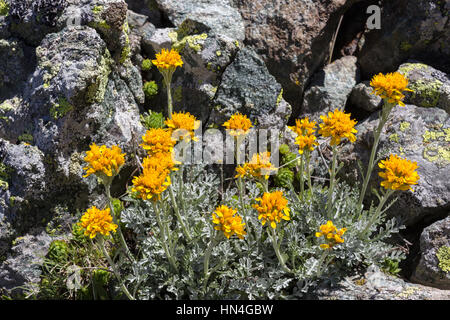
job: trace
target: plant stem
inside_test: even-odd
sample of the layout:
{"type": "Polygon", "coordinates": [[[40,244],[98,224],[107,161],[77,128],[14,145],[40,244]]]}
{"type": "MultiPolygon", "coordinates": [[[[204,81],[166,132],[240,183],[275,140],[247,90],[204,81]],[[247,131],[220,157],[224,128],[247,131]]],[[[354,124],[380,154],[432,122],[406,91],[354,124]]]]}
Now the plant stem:
{"type": "Polygon", "coordinates": [[[175,213],[176,216],[181,226],[183,233],[186,237],[189,242],[192,241],[192,236],[191,238],[190,233],[183,221],[182,217],[181,217],[178,205],[176,201],[176,200],[173,189],[172,184],[171,184],[168,189],[169,189],[169,194],[175,213]]]}
{"type": "Polygon", "coordinates": [[[273,247],[277,257],[281,265],[283,270],[287,273],[288,273],[292,274],[293,272],[287,267],[285,262],[280,251],[280,247],[277,241],[277,237],[275,229],[274,229],[270,226],[268,226],[268,230],[269,228],[270,230],[272,241],[273,247]]]}
{"type": "Polygon", "coordinates": [[[393,107],[393,105],[388,103],[385,99],[383,109],[381,113],[381,118],[379,122],[378,126],[374,133],[374,143],[372,148],[368,166],[365,178],[364,178],[362,187],[361,192],[358,203],[358,207],[361,213],[363,209],[363,202],[371,175],[374,165],[375,158],[382,130],[384,126],[393,107]]]}
{"type": "Polygon", "coordinates": [[[155,201],[152,201],[152,203],[155,213],[158,225],[160,229],[161,241],[161,243],[165,252],[169,262],[175,271],[178,272],[178,267],[177,269],[176,263],[169,250],[167,246],[167,244],[165,232],[165,223],[164,226],[161,220],[160,213],[160,212],[158,207],[155,201]]]}
{"type": "Polygon", "coordinates": [[[327,212],[327,216],[329,220],[331,217],[332,203],[332,199],[335,183],[336,166],[337,162],[337,145],[333,145],[332,148],[332,166],[330,174],[330,183],[328,192],[327,205],[326,204],[327,212]]]}
{"type": "Polygon", "coordinates": [[[171,119],[172,119],[173,107],[171,89],[172,71],[166,71],[168,72],[164,72],[163,75],[165,81],[167,92],[168,114],[168,118],[171,119]]]}
{"type": "Polygon", "coordinates": [[[306,151],[306,160],[307,158],[306,165],[306,171],[308,183],[308,187],[311,195],[312,195],[312,185],[311,178],[310,165],[311,155],[309,151],[306,151]]]}
{"type": "Polygon", "coordinates": [[[103,254],[107,260],[113,270],[114,273],[116,277],[119,282],[121,289],[126,296],[131,300],[135,300],[135,299],[129,292],[122,280],[119,272],[115,264],[112,260],[107,251],[104,245],[104,242],[102,236],[99,240],[100,246],[103,253],[103,254]]]}
{"type": "Polygon", "coordinates": [[[213,248],[215,247],[218,241],[219,234],[217,231],[214,236],[210,241],[209,245],[205,253],[204,260],[204,282],[203,287],[205,292],[208,280],[210,276],[209,269],[209,263],[213,248]]]}
{"type": "Polygon", "coordinates": [[[378,219],[382,211],[382,208],[388,199],[395,191],[390,189],[388,189],[381,199],[379,204],[373,216],[372,216],[364,230],[362,232],[363,236],[368,231],[369,231],[374,222],[378,219]]]}
{"type": "Polygon", "coordinates": [[[304,186],[304,157],[302,153],[300,160],[300,198],[303,202],[304,186]]]}
{"type": "Polygon", "coordinates": [[[122,232],[120,223],[117,218],[115,212],[110,191],[110,184],[105,184],[106,195],[108,199],[109,205],[112,215],[114,223],[118,225],[118,229],[119,239],[120,243],[126,254],[131,261],[135,262],[134,256],[131,253],[127,245],[124,237],[122,232]]]}
{"type": "Polygon", "coordinates": [[[248,223],[247,211],[246,210],[244,200],[245,188],[244,190],[243,182],[241,177],[238,178],[238,183],[239,197],[241,210],[244,217],[244,219],[248,234],[251,235],[251,231],[249,226],[248,223]]]}

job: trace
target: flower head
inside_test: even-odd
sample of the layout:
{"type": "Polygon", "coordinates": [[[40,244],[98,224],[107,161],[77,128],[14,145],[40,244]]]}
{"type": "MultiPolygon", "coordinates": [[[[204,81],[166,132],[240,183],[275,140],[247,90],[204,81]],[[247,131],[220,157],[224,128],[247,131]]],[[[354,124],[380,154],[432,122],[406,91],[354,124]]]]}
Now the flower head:
{"type": "Polygon", "coordinates": [[[168,168],[161,165],[156,166],[152,165],[144,160],[144,168],[142,174],[134,177],[132,181],[133,185],[132,192],[136,192],[138,197],[144,200],[151,200],[156,201],[160,199],[161,193],[165,191],[171,183],[169,172],[168,168]]]}
{"type": "Polygon", "coordinates": [[[171,153],[176,142],[172,137],[172,133],[171,130],[159,128],[155,129],[156,128],[150,128],[142,138],[144,143],[140,145],[152,155],[159,153],[171,153]]]}
{"type": "Polygon", "coordinates": [[[283,197],[283,191],[275,191],[270,193],[264,193],[262,198],[256,198],[255,200],[260,202],[260,204],[253,204],[253,207],[257,210],[259,214],[258,219],[260,219],[263,226],[268,220],[272,228],[275,229],[277,225],[282,219],[289,221],[290,219],[290,208],[286,205],[288,205],[288,200],[283,197]]]}
{"type": "Polygon", "coordinates": [[[239,173],[234,177],[252,177],[258,179],[263,177],[267,180],[271,172],[277,170],[270,161],[270,152],[264,152],[262,153],[258,153],[253,155],[251,161],[243,165],[236,168],[236,172],[239,173]]]}
{"type": "Polygon", "coordinates": [[[173,130],[173,134],[178,138],[182,140],[189,137],[195,141],[199,140],[195,136],[194,131],[200,127],[200,121],[198,120],[192,115],[188,112],[180,112],[178,113],[174,112],[171,119],[166,120],[165,123],[169,128],[173,130]]]}
{"type": "Polygon", "coordinates": [[[384,188],[394,190],[413,190],[410,185],[416,185],[420,177],[419,176],[416,170],[418,168],[417,163],[401,158],[396,155],[391,154],[389,159],[384,160],[380,161],[379,166],[385,172],[380,172],[379,176],[385,180],[380,183],[384,188]]]}
{"type": "Polygon", "coordinates": [[[319,144],[316,142],[316,138],[315,135],[311,134],[306,134],[308,135],[299,135],[296,139],[296,144],[299,145],[299,153],[303,155],[304,151],[308,151],[310,152],[314,150],[314,146],[316,146],[319,144]]]}
{"type": "Polygon", "coordinates": [[[317,123],[313,121],[311,122],[310,122],[308,117],[301,119],[296,119],[296,124],[297,125],[288,127],[295,132],[298,136],[305,135],[311,135],[315,132],[315,128],[317,123]]]}
{"type": "Polygon", "coordinates": [[[252,126],[251,120],[245,115],[239,114],[241,113],[237,113],[233,115],[232,115],[230,119],[222,125],[226,128],[230,135],[235,136],[246,135],[249,131],[252,126]]]}
{"type": "Polygon", "coordinates": [[[316,232],[315,236],[319,238],[323,236],[324,236],[326,243],[319,246],[323,249],[330,249],[334,246],[341,243],[344,243],[344,239],[342,238],[343,234],[348,230],[345,228],[339,229],[339,230],[334,226],[333,222],[329,220],[326,224],[320,226],[319,231],[320,229],[320,232],[316,232]]]}
{"type": "Polygon", "coordinates": [[[331,141],[331,145],[338,145],[343,138],[347,138],[352,143],[356,141],[356,136],[353,134],[358,132],[354,127],[357,122],[349,118],[352,116],[337,109],[333,112],[329,112],[327,116],[320,116],[323,122],[320,126],[318,133],[325,137],[332,137],[331,141]]]}
{"type": "Polygon", "coordinates": [[[113,177],[118,174],[125,161],[125,155],[120,148],[116,146],[112,146],[112,148],[108,148],[104,145],[99,147],[95,143],[90,146],[90,150],[86,152],[86,156],[84,159],[89,165],[83,169],[87,171],[83,177],[87,177],[93,174],[97,174],[100,178],[113,177]]]}
{"type": "Polygon", "coordinates": [[[156,59],[152,60],[153,66],[154,65],[159,69],[170,69],[174,70],[178,67],[182,67],[183,66],[183,62],[180,55],[176,50],[172,49],[170,51],[166,49],[162,49],[161,52],[156,54],[156,59]]]}
{"type": "Polygon", "coordinates": [[[375,75],[371,80],[370,84],[373,88],[372,94],[375,94],[379,96],[384,99],[387,99],[388,103],[404,106],[406,105],[401,101],[405,97],[403,93],[405,91],[413,91],[407,88],[408,84],[408,79],[399,72],[395,72],[393,73],[389,73],[385,75],[381,74],[375,75]]]}
{"type": "Polygon", "coordinates": [[[110,207],[103,210],[99,210],[94,206],[87,210],[81,218],[79,225],[84,229],[84,235],[88,236],[92,239],[99,233],[107,237],[111,231],[115,232],[118,226],[112,222],[113,219],[110,213],[110,207]]]}
{"type": "Polygon", "coordinates": [[[234,233],[242,240],[246,234],[245,228],[245,224],[240,216],[236,214],[237,210],[235,210],[224,205],[220,205],[222,206],[217,207],[215,211],[212,215],[213,223],[218,226],[215,226],[215,230],[223,231],[224,235],[229,239],[234,233]]]}
{"type": "Polygon", "coordinates": [[[169,173],[172,171],[176,171],[179,169],[174,166],[181,164],[179,162],[175,162],[172,156],[174,154],[170,153],[157,153],[152,156],[144,158],[143,161],[142,165],[144,169],[160,171],[165,171],[169,173]]]}

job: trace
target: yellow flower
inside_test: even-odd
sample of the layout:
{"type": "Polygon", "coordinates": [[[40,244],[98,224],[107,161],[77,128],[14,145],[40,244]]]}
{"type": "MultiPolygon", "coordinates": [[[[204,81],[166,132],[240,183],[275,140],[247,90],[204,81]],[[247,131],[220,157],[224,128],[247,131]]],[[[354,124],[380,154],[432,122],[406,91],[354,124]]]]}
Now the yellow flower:
{"type": "Polygon", "coordinates": [[[384,99],[387,99],[388,103],[404,106],[406,105],[401,101],[405,97],[403,93],[405,91],[413,91],[407,88],[408,84],[408,79],[399,72],[395,72],[393,73],[389,73],[385,75],[381,74],[376,75],[371,79],[370,85],[374,88],[372,93],[377,95],[384,99]]]}
{"type": "Polygon", "coordinates": [[[151,154],[155,154],[163,152],[165,153],[169,153],[173,151],[173,148],[176,142],[172,137],[172,131],[167,129],[158,128],[156,129],[152,128],[146,132],[146,133],[142,138],[144,143],[140,145],[144,148],[143,149],[147,151],[151,154]]]}
{"type": "Polygon", "coordinates": [[[245,115],[239,114],[241,113],[237,113],[233,115],[232,115],[230,119],[222,125],[226,128],[230,135],[234,136],[238,136],[247,134],[252,126],[251,120],[245,115]]]}
{"type": "Polygon", "coordinates": [[[89,165],[83,169],[87,171],[83,177],[87,177],[92,174],[96,174],[101,178],[112,177],[118,174],[118,173],[125,162],[125,155],[120,148],[116,146],[112,146],[112,148],[108,148],[104,145],[99,147],[95,143],[90,146],[90,150],[86,152],[86,156],[84,159],[89,165]]]}
{"type": "Polygon", "coordinates": [[[176,171],[179,169],[174,166],[180,164],[179,162],[174,162],[173,158],[172,157],[172,153],[157,153],[152,156],[144,158],[143,161],[142,165],[144,169],[154,170],[159,171],[165,171],[169,173],[172,171],[176,171]]]}
{"type": "Polygon", "coordinates": [[[312,134],[308,135],[299,135],[296,139],[296,144],[299,145],[299,153],[303,155],[304,151],[310,151],[310,152],[314,150],[314,146],[317,146],[318,144],[316,141],[316,137],[312,134]]]}
{"type": "Polygon", "coordinates": [[[320,232],[316,232],[316,237],[321,238],[323,235],[327,243],[326,244],[322,244],[321,243],[320,248],[325,249],[330,249],[337,244],[344,243],[344,239],[342,238],[343,234],[348,230],[345,228],[339,229],[339,230],[334,226],[333,222],[329,220],[326,224],[319,226],[320,232]]]}
{"type": "Polygon", "coordinates": [[[145,167],[144,165],[143,173],[139,176],[135,176],[132,181],[133,185],[132,192],[136,192],[138,197],[144,200],[151,200],[156,201],[160,199],[161,193],[165,191],[171,183],[169,172],[166,167],[160,166],[150,166],[147,162],[145,167]]]}
{"type": "Polygon", "coordinates": [[[320,116],[324,124],[320,124],[320,129],[318,133],[325,137],[332,137],[331,141],[331,145],[336,145],[340,144],[342,138],[346,138],[352,143],[356,141],[356,136],[353,134],[358,132],[354,127],[357,122],[350,119],[351,114],[347,114],[337,109],[333,112],[329,112],[327,116],[320,116]]]}
{"type": "Polygon", "coordinates": [[[260,204],[253,204],[253,207],[257,210],[259,214],[258,219],[260,219],[263,226],[268,220],[272,228],[275,229],[277,225],[275,224],[281,222],[281,219],[289,221],[290,219],[290,210],[288,206],[288,200],[283,197],[283,191],[276,191],[269,193],[264,193],[262,198],[256,198],[255,200],[260,202],[260,204]]]}
{"type": "Polygon", "coordinates": [[[178,67],[182,67],[183,66],[183,62],[179,53],[175,50],[171,49],[170,51],[166,49],[162,49],[161,53],[156,54],[156,59],[152,60],[153,66],[154,65],[159,69],[170,69],[174,70],[178,67]]]}
{"type": "Polygon", "coordinates": [[[308,117],[301,119],[296,119],[296,124],[297,125],[288,127],[293,131],[299,136],[304,135],[311,135],[315,132],[316,122],[310,122],[308,117]]]}
{"type": "Polygon", "coordinates": [[[243,178],[244,177],[252,177],[258,179],[263,177],[267,180],[271,172],[278,170],[270,163],[270,152],[264,152],[262,153],[258,153],[253,155],[250,162],[236,168],[236,172],[238,173],[235,178],[239,177],[243,178]]]}
{"type": "Polygon", "coordinates": [[[80,226],[85,229],[83,235],[88,236],[92,239],[99,233],[107,237],[111,231],[115,232],[118,226],[112,222],[113,219],[110,213],[110,207],[103,210],[100,210],[93,206],[84,213],[80,220],[80,226]]]}
{"type": "Polygon", "coordinates": [[[220,205],[222,206],[217,207],[215,211],[212,215],[213,223],[216,224],[215,229],[223,232],[225,236],[229,239],[234,233],[242,240],[246,234],[246,232],[244,229],[245,224],[240,216],[236,214],[237,210],[235,210],[224,205],[220,205]]]}
{"type": "Polygon", "coordinates": [[[400,190],[404,191],[409,190],[415,191],[411,187],[411,185],[416,185],[420,177],[419,176],[416,170],[418,167],[417,163],[401,158],[396,155],[391,154],[389,159],[384,160],[380,161],[379,166],[381,169],[385,169],[385,171],[379,173],[379,176],[385,180],[380,183],[384,188],[394,190],[400,190]]]}
{"type": "Polygon", "coordinates": [[[166,125],[173,130],[173,135],[179,139],[184,140],[186,133],[190,137],[195,141],[199,140],[195,136],[194,131],[200,127],[200,121],[198,120],[192,115],[188,112],[180,112],[178,113],[174,112],[171,119],[167,119],[165,122],[166,125]]]}

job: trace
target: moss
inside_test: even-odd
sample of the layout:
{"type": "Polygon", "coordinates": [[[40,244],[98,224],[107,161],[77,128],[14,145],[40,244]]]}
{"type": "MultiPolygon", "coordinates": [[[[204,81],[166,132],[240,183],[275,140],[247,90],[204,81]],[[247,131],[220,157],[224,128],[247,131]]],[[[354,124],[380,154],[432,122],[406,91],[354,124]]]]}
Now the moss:
{"type": "Polygon", "coordinates": [[[94,83],[89,86],[86,95],[86,101],[91,104],[96,102],[101,103],[104,99],[105,93],[109,78],[109,74],[111,73],[111,67],[112,61],[111,56],[108,49],[105,54],[102,58],[98,66],[100,73],[94,83]]]}
{"type": "Polygon", "coordinates": [[[419,80],[409,86],[414,91],[412,95],[412,99],[419,99],[420,103],[420,106],[427,107],[436,107],[439,101],[440,97],[440,90],[443,84],[440,80],[430,81],[425,81],[419,80]]]}
{"type": "Polygon", "coordinates": [[[174,90],[174,94],[173,95],[174,101],[179,102],[183,101],[182,100],[182,87],[180,86],[178,87],[174,90]]]}
{"type": "Polygon", "coordinates": [[[50,110],[50,115],[56,120],[61,118],[65,116],[68,112],[72,111],[74,107],[63,97],[60,97],[58,103],[53,105],[50,110]]]}
{"type": "Polygon", "coordinates": [[[423,69],[427,69],[428,67],[427,65],[420,63],[406,63],[404,66],[399,69],[399,72],[405,75],[406,76],[408,76],[408,73],[414,70],[423,69]]]}
{"type": "Polygon", "coordinates": [[[150,98],[158,94],[158,86],[155,81],[144,82],[143,90],[146,97],[150,98]]]}
{"type": "Polygon", "coordinates": [[[409,42],[405,41],[403,41],[402,43],[401,41],[400,48],[403,51],[409,51],[412,47],[412,46],[409,42]]]}
{"type": "Polygon", "coordinates": [[[142,63],[141,68],[144,71],[148,71],[152,68],[153,64],[151,60],[149,59],[144,59],[142,63]]]}
{"type": "Polygon", "coordinates": [[[9,4],[4,0],[0,0],[0,16],[7,16],[9,13],[9,4]]]}
{"type": "Polygon", "coordinates": [[[29,143],[27,144],[32,144],[34,140],[33,136],[32,135],[28,133],[25,133],[23,134],[18,137],[18,141],[20,142],[29,143]]]}
{"type": "Polygon", "coordinates": [[[401,121],[399,128],[401,132],[404,132],[409,129],[411,124],[409,122],[403,121],[402,123],[401,121]]]}
{"type": "Polygon", "coordinates": [[[439,261],[439,265],[438,265],[441,270],[447,273],[450,272],[450,247],[447,246],[443,246],[439,248],[436,254],[437,257],[439,261]]]}

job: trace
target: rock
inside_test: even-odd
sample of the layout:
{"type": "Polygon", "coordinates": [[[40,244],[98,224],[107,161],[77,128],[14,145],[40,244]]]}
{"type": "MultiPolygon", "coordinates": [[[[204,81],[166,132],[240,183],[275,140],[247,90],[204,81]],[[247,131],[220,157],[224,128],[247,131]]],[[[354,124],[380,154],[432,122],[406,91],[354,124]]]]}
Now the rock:
{"type": "Polygon", "coordinates": [[[214,101],[215,106],[212,112],[210,122],[219,125],[223,124],[230,116],[237,112],[245,114],[260,128],[272,129],[277,128],[283,130],[291,114],[291,108],[283,98],[283,90],[281,86],[268,71],[263,60],[250,48],[243,48],[237,55],[235,59],[226,69],[224,73],[214,101]]]}
{"type": "Polygon", "coordinates": [[[349,104],[354,108],[361,109],[368,112],[373,112],[382,108],[383,100],[378,96],[372,93],[373,89],[370,85],[370,81],[364,81],[355,86],[352,90],[351,94],[349,98],[349,104]]]}
{"type": "Polygon", "coordinates": [[[302,117],[306,116],[318,120],[319,116],[336,109],[344,109],[348,98],[350,95],[354,86],[359,82],[359,71],[356,64],[357,60],[354,56],[346,56],[328,65],[319,72],[315,74],[309,87],[305,92],[302,110],[302,117]]]}
{"type": "MultiPolygon", "coordinates": [[[[389,209],[388,213],[397,216],[409,227],[422,220],[434,220],[440,216],[447,213],[450,207],[450,149],[448,141],[450,141],[450,116],[444,111],[437,108],[423,108],[410,105],[404,107],[395,107],[392,111],[388,121],[383,130],[380,141],[377,157],[381,159],[387,158],[391,153],[418,163],[417,171],[420,177],[417,185],[413,187],[414,191],[398,191],[393,197],[398,197],[398,201],[389,209]]],[[[357,140],[353,145],[349,143],[344,145],[341,158],[345,163],[343,173],[349,181],[362,181],[362,177],[358,175],[357,164],[357,159],[361,160],[362,164],[368,163],[373,141],[373,133],[378,123],[377,115],[375,114],[355,127],[358,131],[357,140]]],[[[378,176],[379,169],[376,164],[368,188],[366,203],[370,203],[370,199],[377,201],[374,197],[370,197],[370,189],[375,188],[379,189],[381,180],[378,176]]]]}
{"type": "Polygon", "coordinates": [[[355,275],[347,277],[339,283],[336,288],[331,288],[323,287],[316,290],[311,298],[317,298],[321,300],[450,300],[450,295],[449,291],[441,290],[415,284],[409,283],[400,278],[382,272],[377,267],[372,265],[367,270],[363,277],[355,275]]]}
{"type": "Polygon", "coordinates": [[[241,43],[245,37],[245,32],[243,20],[238,10],[232,7],[229,0],[205,0],[199,1],[191,0],[183,1],[161,0],[155,0],[162,11],[166,13],[170,21],[177,27],[178,27],[187,19],[203,26],[203,31],[211,35],[221,35],[230,39],[230,41],[237,41],[241,43]]]}
{"type": "Polygon", "coordinates": [[[381,30],[374,29],[365,34],[365,43],[358,57],[363,77],[368,78],[380,72],[392,72],[403,62],[409,59],[416,59],[433,66],[448,73],[450,72],[450,62],[449,58],[450,52],[450,32],[448,32],[448,13],[450,9],[450,2],[446,1],[432,0],[425,1],[419,0],[409,1],[384,1],[381,20],[381,30]]]}
{"type": "MultiPolygon", "coordinates": [[[[177,29],[171,28],[157,29],[149,39],[143,37],[143,48],[148,57],[154,59],[155,53],[160,52],[162,48],[168,48],[172,47],[180,51],[184,63],[182,68],[178,68],[173,77],[172,88],[174,111],[186,110],[190,112],[205,123],[209,118],[214,98],[221,80],[221,76],[225,68],[230,64],[239,48],[231,39],[222,35],[209,34],[203,25],[187,18],[177,29]],[[146,50],[149,46],[152,50],[146,50]]],[[[166,91],[162,84],[161,76],[156,68],[152,68],[150,80],[154,78],[160,87],[159,94],[151,100],[152,106],[167,106],[166,91]]]]}
{"type": "Polygon", "coordinates": [[[414,62],[402,64],[397,71],[404,74],[408,78],[409,82],[408,88],[414,91],[406,94],[405,102],[422,107],[435,107],[440,108],[446,111],[450,114],[450,74],[447,74],[422,63],[414,62]]]}
{"type": "Polygon", "coordinates": [[[46,232],[42,231],[39,233],[26,235],[15,239],[11,254],[9,256],[0,266],[0,287],[7,290],[14,295],[14,294],[26,291],[26,293],[35,292],[36,288],[40,281],[41,269],[43,262],[49,246],[53,239],[46,232]],[[22,285],[24,287],[17,288],[22,285]]]}
{"type": "Polygon", "coordinates": [[[330,44],[338,25],[340,16],[354,1],[335,0],[329,1],[316,1],[296,0],[290,1],[274,0],[262,0],[258,1],[244,0],[234,0],[233,5],[237,7],[245,22],[245,44],[253,48],[264,60],[269,71],[283,87],[285,99],[294,107],[293,113],[296,117],[300,111],[303,93],[311,77],[316,71],[324,66],[330,54],[330,44]]]}
{"type": "Polygon", "coordinates": [[[148,17],[148,19],[152,24],[162,28],[162,15],[155,0],[126,0],[129,9],[139,14],[140,15],[148,17]]]}
{"type": "Polygon", "coordinates": [[[442,289],[450,290],[450,215],[446,219],[437,221],[423,230],[420,239],[420,252],[421,256],[420,261],[414,272],[412,279],[415,282],[442,289]]]}

